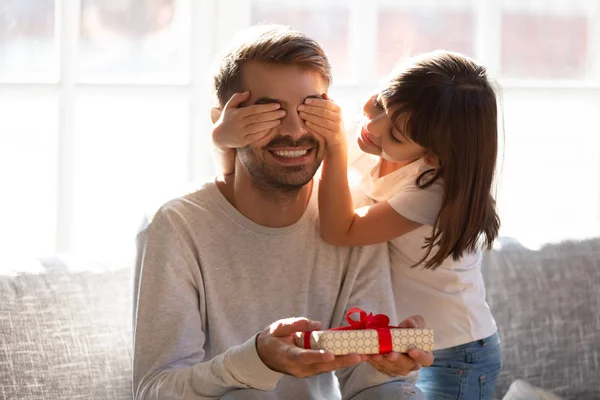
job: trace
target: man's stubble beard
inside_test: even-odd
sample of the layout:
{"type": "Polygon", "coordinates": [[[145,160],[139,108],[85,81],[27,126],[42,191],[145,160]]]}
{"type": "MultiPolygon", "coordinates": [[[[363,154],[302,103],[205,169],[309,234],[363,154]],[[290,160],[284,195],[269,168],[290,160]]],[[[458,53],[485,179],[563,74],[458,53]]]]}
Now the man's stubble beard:
{"type": "MultiPolygon", "coordinates": [[[[320,156],[318,143],[313,150],[317,155],[313,164],[306,166],[295,166],[281,167],[276,170],[272,170],[267,163],[258,159],[257,155],[250,146],[237,149],[238,157],[246,170],[253,185],[269,199],[282,199],[295,197],[302,188],[311,181],[318,169],[322,161],[323,156],[320,156]]],[[[256,152],[267,152],[267,150],[257,148],[256,152]]]]}

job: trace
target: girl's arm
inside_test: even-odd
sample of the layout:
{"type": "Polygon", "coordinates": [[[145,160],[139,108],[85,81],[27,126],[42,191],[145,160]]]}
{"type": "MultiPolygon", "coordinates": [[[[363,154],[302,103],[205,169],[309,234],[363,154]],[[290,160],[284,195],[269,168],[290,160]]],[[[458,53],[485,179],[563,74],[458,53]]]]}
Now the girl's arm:
{"type": "Polygon", "coordinates": [[[213,155],[218,168],[220,168],[223,175],[227,175],[232,174],[235,170],[235,165],[236,149],[232,148],[221,149],[216,146],[212,146],[214,147],[213,155]]]}
{"type": "Polygon", "coordinates": [[[304,106],[300,108],[300,115],[306,122],[307,127],[317,134],[324,137],[327,143],[326,154],[323,164],[321,180],[319,186],[319,202],[320,228],[324,240],[331,244],[342,246],[360,246],[386,242],[418,228],[421,224],[405,218],[391,207],[386,201],[355,210],[348,181],[347,160],[347,146],[339,106],[329,100],[307,99],[304,106]]]}

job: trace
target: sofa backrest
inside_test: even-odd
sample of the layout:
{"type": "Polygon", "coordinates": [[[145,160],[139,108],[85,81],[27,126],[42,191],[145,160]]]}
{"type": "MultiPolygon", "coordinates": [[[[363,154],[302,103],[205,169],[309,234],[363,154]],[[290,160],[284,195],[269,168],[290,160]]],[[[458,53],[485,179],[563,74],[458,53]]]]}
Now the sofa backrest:
{"type": "Polygon", "coordinates": [[[0,274],[0,398],[37,400],[94,399],[128,400],[132,398],[131,375],[131,268],[110,270],[99,267],[94,271],[72,271],[58,261],[44,264],[38,273],[0,274]]]}
{"type": "MultiPolygon", "coordinates": [[[[89,399],[131,400],[131,267],[109,269],[99,266],[91,270],[75,263],[69,267],[57,260],[45,260],[36,273],[3,274],[0,267],[0,398],[40,400],[89,399]]],[[[486,253],[484,267],[488,302],[495,316],[503,344],[504,366],[496,389],[500,399],[512,381],[519,379],[553,392],[566,399],[600,399],[600,239],[546,246],[538,252],[529,250],[503,239],[503,249],[486,253]]]]}
{"type": "Polygon", "coordinates": [[[538,251],[527,250],[518,244],[504,239],[502,249],[486,254],[483,270],[487,291],[487,299],[497,323],[503,346],[503,369],[497,385],[497,395],[500,399],[514,380],[521,379],[554,393],[565,399],[600,399],[600,239],[549,245],[538,251]]]}

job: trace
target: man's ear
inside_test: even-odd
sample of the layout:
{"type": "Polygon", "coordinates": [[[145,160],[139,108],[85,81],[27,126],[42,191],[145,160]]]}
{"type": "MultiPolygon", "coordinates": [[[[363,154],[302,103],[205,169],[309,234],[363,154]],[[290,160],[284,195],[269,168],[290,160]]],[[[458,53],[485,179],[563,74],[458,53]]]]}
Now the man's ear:
{"type": "Polygon", "coordinates": [[[222,111],[221,109],[217,107],[212,107],[211,110],[210,114],[211,120],[213,124],[217,122],[219,119],[221,115],[222,111]]]}

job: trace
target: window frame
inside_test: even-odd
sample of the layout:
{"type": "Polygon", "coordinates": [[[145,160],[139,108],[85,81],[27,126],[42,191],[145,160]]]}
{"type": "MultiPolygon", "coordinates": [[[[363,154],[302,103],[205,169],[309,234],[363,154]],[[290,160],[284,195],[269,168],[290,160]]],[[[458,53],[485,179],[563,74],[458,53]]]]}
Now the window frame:
{"type": "MultiPolygon", "coordinates": [[[[44,83],[0,82],[0,90],[24,91],[54,93],[58,99],[58,137],[55,245],[56,252],[60,253],[70,251],[72,240],[74,185],[73,179],[74,159],[74,105],[80,92],[139,93],[178,93],[187,96],[190,110],[188,139],[188,179],[192,181],[206,178],[213,165],[207,133],[210,129],[209,110],[213,104],[210,94],[210,81],[207,76],[216,53],[230,41],[236,31],[250,25],[251,0],[190,0],[190,70],[189,81],[184,84],[166,83],[157,84],[141,83],[81,83],[76,81],[76,67],[80,18],[80,1],[55,0],[55,24],[58,59],[58,81],[44,83]]],[[[502,0],[475,1],[475,56],[498,80],[504,91],[528,89],[538,90],[555,89],[573,91],[592,92],[600,99],[600,51],[593,52],[592,68],[596,71],[593,79],[581,81],[552,81],[506,80],[501,78],[501,22],[502,0]]],[[[355,79],[341,85],[334,83],[334,89],[343,96],[353,96],[366,93],[376,85],[376,58],[377,16],[378,7],[391,0],[379,0],[368,2],[361,0],[349,0],[350,14],[350,52],[352,62],[356,65],[355,79]]],[[[590,49],[600,49],[600,3],[589,16],[593,20],[590,44],[590,49]]],[[[302,4],[308,7],[314,2],[322,4],[322,0],[307,0],[302,4]]]]}

